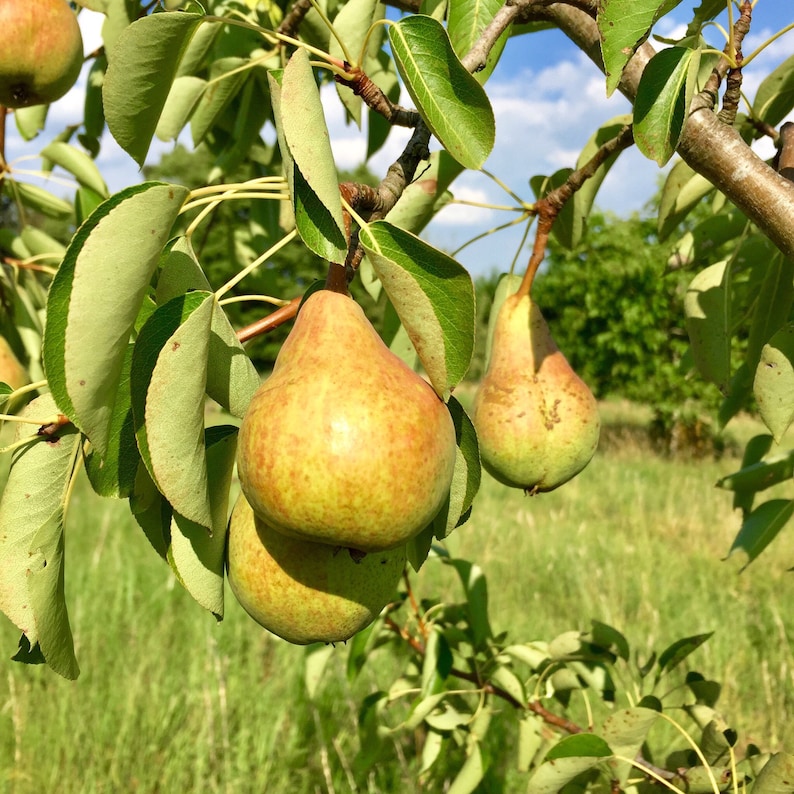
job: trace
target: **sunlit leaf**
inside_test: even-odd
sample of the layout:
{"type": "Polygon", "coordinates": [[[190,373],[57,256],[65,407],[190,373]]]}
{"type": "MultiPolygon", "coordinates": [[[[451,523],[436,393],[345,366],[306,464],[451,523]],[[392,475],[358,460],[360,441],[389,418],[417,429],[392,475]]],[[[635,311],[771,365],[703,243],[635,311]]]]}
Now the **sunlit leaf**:
{"type": "Polygon", "coordinates": [[[413,235],[385,221],[377,221],[361,230],[360,239],[387,293],[410,337],[433,386],[445,398],[467,371],[473,354],[475,309],[473,284],[467,271],[452,258],[413,235]]]}
{"type": "Polygon", "coordinates": [[[109,427],[129,338],[151,278],[180,207],[188,192],[185,188],[161,183],[143,183],[116,194],[99,207],[75,234],[50,288],[43,348],[43,360],[51,390],[59,407],[88,437],[101,456],[107,453],[109,427]]]}
{"type": "Polygon", "coordinates": [[[641,44],[648,38],[653,25],[658,19],[676,6],[681,0],[608,0],[604,0],[598,5],[597,22],[601,38],[601,48],[606,76],[607,96],[611,95],[618,85],[622,75],[623,69],[641,44]]]}
{"type": "Polygon", "coordinates": [[[451,155],[467,168],[477,169],[482,166],[493,148],[495,137],[495,121],[490,103],[481,85],[461,64],[453,49],[443,25],[429,16],[412,15],[403,18],[389,27],[389,39],[397,67],[408,91],[429,128],[451,155]]]}
{"type": "Polygon", "coordinates": [[[718,386],[722,390],[726,392],[730,377],[730,341],[731,337],[730,312],[729,263],[724,261],[710,266],[698,273],[689,284],[684,300],[684,308],[686,316],[686,325],[696,366],[701,375],[718,386]]]}
{"type": "Polygon", "coordinates": [[[780,64],[765,77],[760,83],[753,102],[752,111],[753,118],[775,128],[788,114],[794,107],[794,54],[780,64]]]}
{"type": "Polygon", "coordinates": [[[778,443],[794,420],[794,324],[789,324],[775,334],[763,348],[756,371],[753,389],[762,419],[778,443]]]}
{"type": "Polygon", "coordinates": [[[203,15],[186,12],[175,12],[144,16],[124,28],[115,44],[102,88],[105,114],[110,132],[119,144],[139,165],[143,165],[178,68],[180,60],[191,38],[201,23],[203,15]]]}

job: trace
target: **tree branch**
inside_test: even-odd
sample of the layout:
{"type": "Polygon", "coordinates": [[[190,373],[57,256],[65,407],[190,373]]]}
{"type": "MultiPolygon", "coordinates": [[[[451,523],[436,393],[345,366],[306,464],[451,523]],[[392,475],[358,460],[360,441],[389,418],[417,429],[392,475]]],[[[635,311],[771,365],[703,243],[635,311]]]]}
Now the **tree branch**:
{"type": "MultiPolygon", "coordinates": [[[[691,112],[678,145],[678,153],[687,164],[707,179],[732,202],[787,256],[794,256],[794,185],[757,156],[733,127],[721,123],[711,109],[695,107],[691,112]]],[[[524,21],[541,19],[554,22],[603,72],[599,33],[595,20],[589,13],[561,3],[540,7],[528,2],[518,19],[524,21]]],[[[640,47],[623,72],[618,89],[631,101],[635,99],[640,76],[655,51],[647,42],[640,47]]]]}

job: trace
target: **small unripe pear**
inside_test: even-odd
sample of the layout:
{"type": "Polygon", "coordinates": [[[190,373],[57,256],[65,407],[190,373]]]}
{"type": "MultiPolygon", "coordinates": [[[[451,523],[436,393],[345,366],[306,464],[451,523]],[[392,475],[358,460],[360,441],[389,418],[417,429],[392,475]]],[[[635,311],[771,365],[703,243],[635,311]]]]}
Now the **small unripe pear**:
{"type": "Polygon", "coordinates": [[[0,104],[13,109],[52,102],[63,96],[77,81],[83,62],[83,41],[76,17],[66,0],[0,0],[0,33],[2,40],[0,47],[0,104]]]}
{"type": "Polygon", "coordinates": [[[323,289],[307,297],[270,375],[254,396],[241,425],[238,443],[238,469],[241,487],[256,514],[278,531],[308,540],[370,552],[402,546],[428,526],[448,497],[456,455],[455,428],[448,409],[430,385],[387,348],[357,303],[347,296],[323,289]]]}
{"type": "Polygon", "coordinates": [[[473,420],[478,436],[483,467],[503,484],[533,493],[553,490],[579,473],[591,459],[598,444],[600,424],[597,402],[588,387],[576,374],[555,343],[540,310],[528,295],[512,294],[501,305],[494,329],[491,360],[475,398],[473,420]]]}
{"type": "Polygon", "coordinates": [[[246,612],[264,628],[294,644],[343,642],[370,624],[395,595],[397,584],[404,569],[406,554],[405,547],[367,554],[340,547],[303,541],[277,532],[256,516],[242,494],[236,503],[230,520],[227,553],[228,578],[233,593],[246,612]]]}

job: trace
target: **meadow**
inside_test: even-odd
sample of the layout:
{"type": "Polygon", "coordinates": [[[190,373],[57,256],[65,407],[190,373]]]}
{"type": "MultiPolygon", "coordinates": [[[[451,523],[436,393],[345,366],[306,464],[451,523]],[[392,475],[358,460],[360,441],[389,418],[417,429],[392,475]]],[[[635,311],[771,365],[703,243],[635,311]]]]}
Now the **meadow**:
{"type": "MultiPolygon", "coordinates": [[[[67,521],[66,562],[67,597],[81,673],[77,682],[64,681],[47,669],[11,663],[19,632],[0,616],[0,790],[1,794],[132,792],[263,792],[316,793],[418,791],[410,741],[395,744],[393,762],[380,765],[365,778],[354,774],[358,705],[374,684],[371,670],[351,684],[344,675],[345,648],[336,648],[315,701],[307,696],[303,675],[305,652],[265,633],[242,612],[228,591],[226,617],[219,625],[193,602],[150,548],[124,503],[98,499],[84,483],[76,490],[67,521]]],[[[479,563],[488,578],[492,625],[516,641],[548,639],[570,629],[587,630],[593,618],[620,628],[640,656],[682,637],[712,630],[715,635],[692,656],[692,665],[723,684],[720,707],[742,738],[769,750],[794,749],[794,656],[791,643],[794,627],[794,533],[789,529],[742,574],[737,560],[724,560],[739,524],[729,493],[713,487],[718,478],[738,468],[738,444],[718,460],[658,457],[643,439],[641,413],[634,427],[625,425],[626,406],[605,406],[606,433],[595,459],[579,477],[556,492],[530,498],[485,478],[471,520],[454,534],[449,544],[453,553],[479,563]]],[[[417,596],[458,598],[451,570],[430,560],[414,580],[417,596]]],[[[523,791],[526,779],[516,773],[507,776],[504,791],[523,791]]],[[[753,434],[757,426],[738,423],[738,435],[753,434]]]]}

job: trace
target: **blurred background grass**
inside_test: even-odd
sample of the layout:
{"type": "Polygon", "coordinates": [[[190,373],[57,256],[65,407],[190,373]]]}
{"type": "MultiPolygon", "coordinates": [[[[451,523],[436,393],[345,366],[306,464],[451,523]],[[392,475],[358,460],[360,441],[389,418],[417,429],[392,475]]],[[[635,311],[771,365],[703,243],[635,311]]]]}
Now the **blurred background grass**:
{"type": "MultiPolygon", "coordinates": [[[[377,669],[367,669],[352,686],[344,677],[345,649],[339,646],[331,658],[320,697],[310,701],[302,680],[305,651],[269,635],[246,616],[227,591],[227,618],[219,625],[193,602],[148,546],[125,504],[98,499],[83,482],[76,492],[67,521],[66,590],[81,675],[77,682],[65,682],[47,669],[22,666],[7,659],[17,650],[18,631],[0,616],[0,644],[7,661],[0,668],[0,792],[14,794],[33,792],[278,792],[417,791],[412,737],[393,743],[391,763],[378,764],[364,780],[353,773],[359,703],[374,685],[377,669]]],[[[794,564],[794,538],[785,531],[764,555],[740,575],[738,560],[723,560],[740,523],[731,508],[731,494],[713,487],[718,478],[737,469],[743,441],[762,428],[749,420],[736,421],[721,459],[660,458],[646,439],[647,413],[622,402],[603,405],[605,431],[597,457],[581,475],[556,492],[529,498],[486,477],[470,521],[451,536],[450,550],[480,565],[488,578],[492,625],[516,641],[547,640],[570,629],[587,630],[593,618],[621,629],[640,658],[685,636],[714,630],[714,636],[692,656],[693,667],[724,684],[720,707],[745,742],[754,741],[765,749],[794,749],[792,657],[794,590],[787,568],[794,564]]],[[[453,571],[430,561],[414,579],[417,596],[460,599],[453,571]]],[[[524,791],[526,778],[509,771],[497,791],[524,791]]]]}

